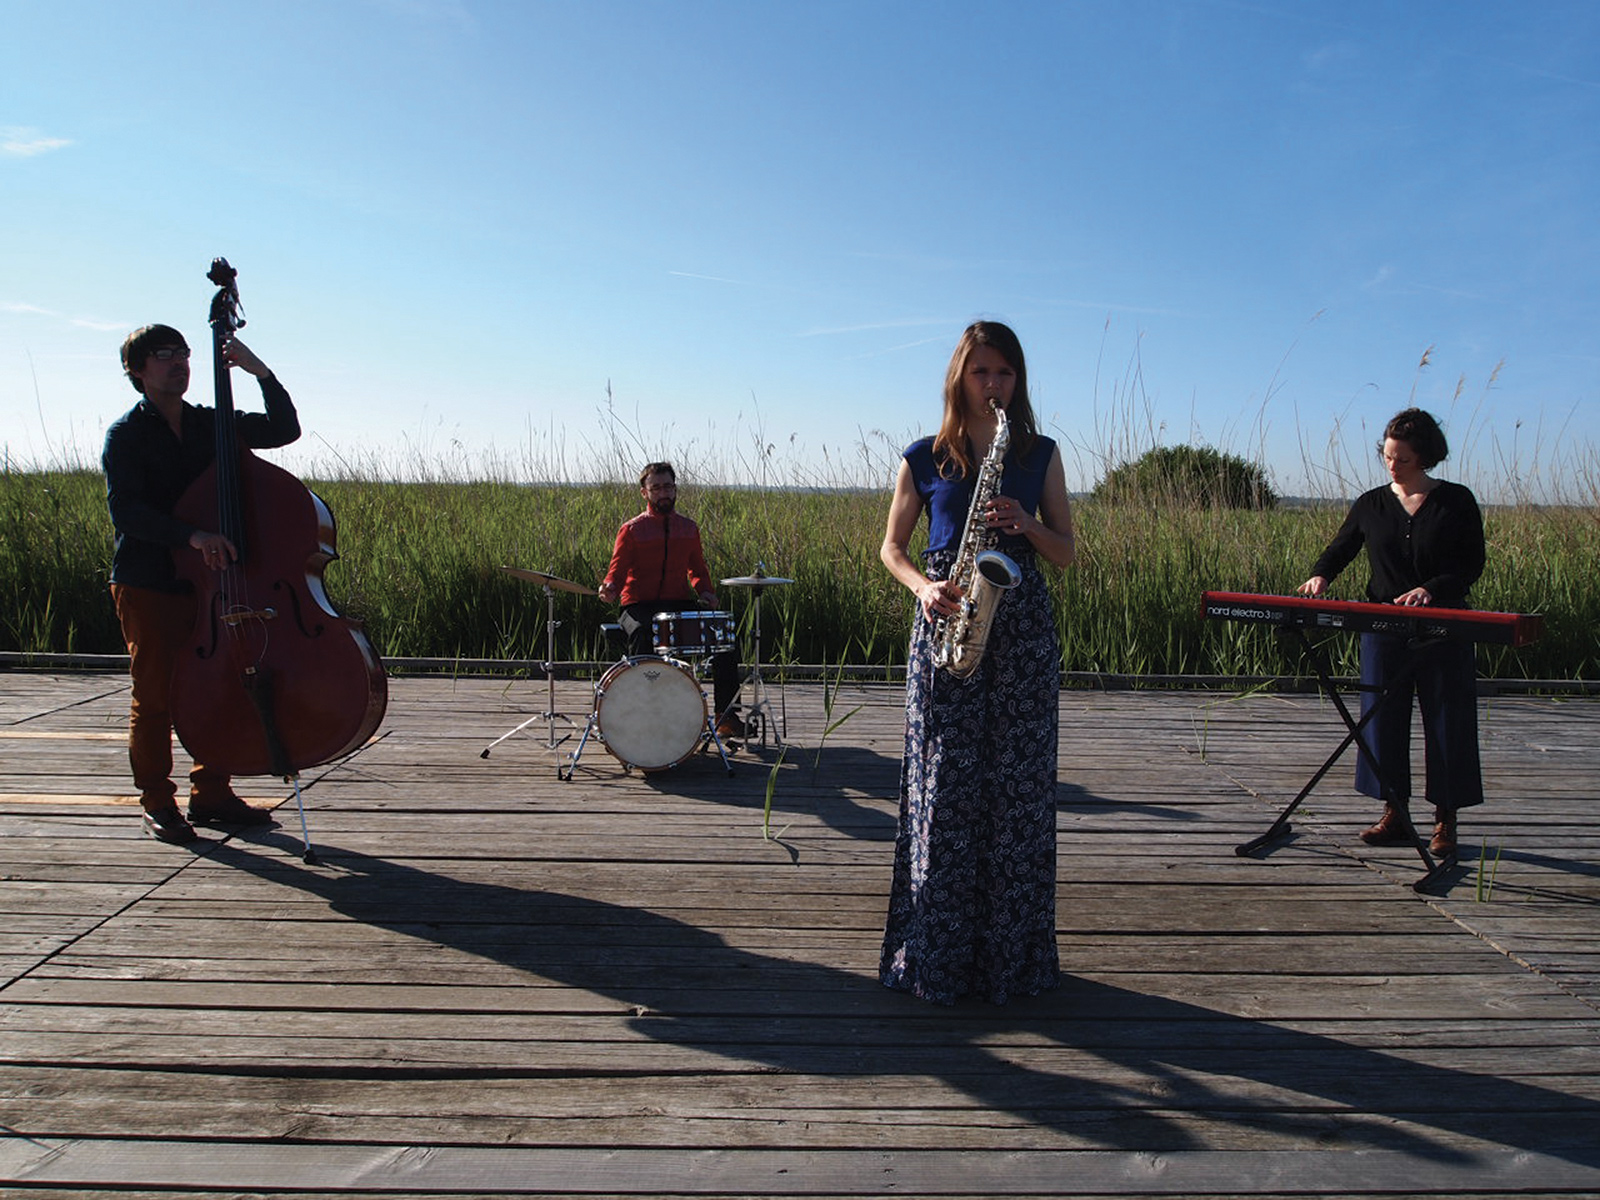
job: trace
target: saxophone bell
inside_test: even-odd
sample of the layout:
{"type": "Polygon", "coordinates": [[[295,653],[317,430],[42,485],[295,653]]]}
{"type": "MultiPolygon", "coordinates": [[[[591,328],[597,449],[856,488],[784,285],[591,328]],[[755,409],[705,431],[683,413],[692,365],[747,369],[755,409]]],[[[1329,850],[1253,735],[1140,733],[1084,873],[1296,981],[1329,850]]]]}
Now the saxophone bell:
{"type": "Polygon", "coordinates": [[[1009,590],[1019,585],[1021,581],[1021,570],[1011,557],[998,550],[989,549],[979,552],[975,558],[975,569],[982,580],[991,586],[1003,590],[1009,590]]]}

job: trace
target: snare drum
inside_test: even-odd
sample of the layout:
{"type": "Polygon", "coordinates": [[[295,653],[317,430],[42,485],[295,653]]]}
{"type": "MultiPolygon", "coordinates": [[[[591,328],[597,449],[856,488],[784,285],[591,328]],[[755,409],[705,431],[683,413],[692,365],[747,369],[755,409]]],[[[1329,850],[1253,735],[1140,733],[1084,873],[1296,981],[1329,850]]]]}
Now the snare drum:
{"type": "Polygon", "coordinates": [[[648,771],[672,768],[691,754],[707,730],[707,707],[705,695],[687,664],[676,660],[648,656],[628,658],[608,669],[596,688],[596,721],[601,739],[609,752],[626,765],[648,771]]]}
{"type": "Polygon", "coordinates": [[[732,612],[716,611],[656,612],[652,622],[653,644],[659,653],[681,655],[705,655],[717,653],[734,645],[735,624],[732,612]]]}

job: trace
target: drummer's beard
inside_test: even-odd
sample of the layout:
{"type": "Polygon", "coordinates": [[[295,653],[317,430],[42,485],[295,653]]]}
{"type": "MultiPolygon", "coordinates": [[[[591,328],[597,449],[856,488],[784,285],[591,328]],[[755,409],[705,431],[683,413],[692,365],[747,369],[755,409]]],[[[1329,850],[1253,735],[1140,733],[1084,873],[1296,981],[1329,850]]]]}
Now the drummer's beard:
{"type": "Polygon", "coordinates": [[[655,515],[665,517],[675,512],[675,498],[669,497],[663,497],[650,500],[650,509],[655,515]]]}

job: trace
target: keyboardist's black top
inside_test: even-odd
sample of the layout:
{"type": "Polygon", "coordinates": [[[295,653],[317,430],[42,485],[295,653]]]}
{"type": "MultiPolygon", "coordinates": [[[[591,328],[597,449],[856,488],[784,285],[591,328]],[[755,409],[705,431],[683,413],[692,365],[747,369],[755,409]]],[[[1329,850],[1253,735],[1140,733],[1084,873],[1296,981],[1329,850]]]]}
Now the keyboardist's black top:
{"type": "Polygon", "coordinates": [[[1485,547],[1482,516],[1472,492],[1462,485],[1439,480],[1413,518],[1387,484],[1358,496],[1336,536],[1312,568],[1312,574],[1334,580],[1355,558],[1365,544],[1371,572],[1366,597],[1373,602],[1386,603],[1420,585],[1429,589],[1435,606],[1466,609],[1469,589],[1485,568],[1485,547]]]}

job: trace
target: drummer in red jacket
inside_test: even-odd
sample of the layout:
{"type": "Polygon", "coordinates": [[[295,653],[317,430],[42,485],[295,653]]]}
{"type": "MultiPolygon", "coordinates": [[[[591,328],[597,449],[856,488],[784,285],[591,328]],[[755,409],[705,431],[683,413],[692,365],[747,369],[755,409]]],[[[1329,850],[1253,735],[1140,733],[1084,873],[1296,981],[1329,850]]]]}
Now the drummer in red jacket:
{"type": "MultiPolygon", "coordinates": [[[[645,505],[644,511],[619,527],[607,575],[597,589],[601,601],[621,603],[620,625],[627,636],[632,656],[655,653],[654,618],[657,613],[700,608],[716,610],[717,601],[696,522],[676,511],[677,488],[674,468],[669,462],[651,462],[640,473],[640,492],[645,505]]],[[[739,672],[736,649],[731,645],[709,656],[712,669],[717,733],[721,738],[742,739],[747,733],[738,712],[739,672]]]]}

